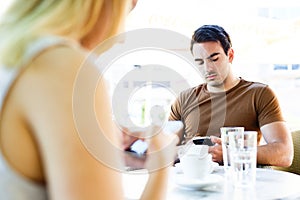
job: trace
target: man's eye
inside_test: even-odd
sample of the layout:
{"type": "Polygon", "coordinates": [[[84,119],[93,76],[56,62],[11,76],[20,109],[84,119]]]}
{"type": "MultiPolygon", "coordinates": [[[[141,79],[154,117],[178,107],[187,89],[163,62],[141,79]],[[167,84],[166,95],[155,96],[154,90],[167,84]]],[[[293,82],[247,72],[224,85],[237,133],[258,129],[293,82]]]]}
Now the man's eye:
{"type": "Polygon", "coordinates": [[[211,58],[210,60],[211,62],[215,62],[220,58],[214,58],[216,59],[211,58]]]}
{"type": "Polygon", "coordinates": [[[199,65],[203,65],[204,64],[204,60],[197,60],[197,64],[199,65]]]}

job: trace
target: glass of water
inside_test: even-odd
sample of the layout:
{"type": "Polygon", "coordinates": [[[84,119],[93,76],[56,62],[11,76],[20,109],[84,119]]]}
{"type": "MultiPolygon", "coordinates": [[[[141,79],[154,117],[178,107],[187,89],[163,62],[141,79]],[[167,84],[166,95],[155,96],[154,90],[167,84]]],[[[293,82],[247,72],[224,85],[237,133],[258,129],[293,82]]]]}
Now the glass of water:
{"type": "Polygon", "coordinates": [[[242,134],[244,131],[244,127],[221,127],[220,129],[221,133],[222,145],[223,157],[223,161],[225,173],[227,173],[229,172],[230,164],[229,144],[229,133],[233,133],[242,134]]]}
{"type": "Polygon", "coordinates": [[[254,186],[256,178],[256,171],[257,149],[257,131],[245,131],[242,133],[229,133],[229,150],[231,166],[230,167],[230,171],[234,186],[243,187],[254,186]]]}

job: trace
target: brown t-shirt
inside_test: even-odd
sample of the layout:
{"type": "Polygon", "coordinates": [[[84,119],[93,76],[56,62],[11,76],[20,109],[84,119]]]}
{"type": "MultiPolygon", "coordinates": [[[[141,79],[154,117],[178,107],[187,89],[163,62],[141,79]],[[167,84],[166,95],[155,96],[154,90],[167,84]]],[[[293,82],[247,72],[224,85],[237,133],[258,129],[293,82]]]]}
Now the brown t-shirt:
{"type": "Polygon", "coordinates": [[[201,136],[212,135],[220,137],[220,128],[223,126],[240,126],[245,127],[245,130],[253,130],[258,131],[258,141],[261,137],[260,127],[267,124],[277,121],[284,121],[278,100],[272,90],[267,85],[260,83],[247,81],[242,78],[236,86],[225,92],[217,93],[210,93],[207,89],[206,84],[202,84],[196,87],[188,89],[180,93],[180,94],[171,107],[171,112],[168,120],[181,120],[185,126],[185,130],[181,144],[183,144],[193,136],[201,136]]]}

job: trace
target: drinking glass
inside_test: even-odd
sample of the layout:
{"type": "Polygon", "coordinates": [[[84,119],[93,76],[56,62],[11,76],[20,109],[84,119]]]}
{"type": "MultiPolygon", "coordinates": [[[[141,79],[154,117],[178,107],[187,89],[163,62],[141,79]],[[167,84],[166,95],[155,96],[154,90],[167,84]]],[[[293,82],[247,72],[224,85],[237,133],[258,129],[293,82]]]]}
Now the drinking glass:
{"type": "Polygon", "coordinates": [[[230,167],[230,172],[233,182],[234,186],[241,187],[255,186],[256,175],[256,171],[257,149],[257,131],[244,131],[242,134],[237,132],[233,133],[229,133],[229,150],[231,166],[230,167]]]}
{"type": "Polygon", "coordinates": [[[244,127],[222,127],[220,128],[221,134],[222,143],[223,159],[224,168],[226,175],[229,172],[230,164],[229,144],[229,133],[235,133],[242,134],[244,131],[244,127]]]}

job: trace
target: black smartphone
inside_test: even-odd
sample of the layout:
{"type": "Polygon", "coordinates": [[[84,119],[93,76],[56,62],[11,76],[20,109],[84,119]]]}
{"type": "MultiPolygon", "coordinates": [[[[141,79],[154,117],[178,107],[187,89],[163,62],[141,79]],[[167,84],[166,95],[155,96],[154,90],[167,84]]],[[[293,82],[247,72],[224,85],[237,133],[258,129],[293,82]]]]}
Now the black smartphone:
{"type": "Polygon", "coordinates": [[[194,144],[197,145],[204,145],[213,146],[214,144],[211,140],[209,136],[206,136],[202,137],[195,137],[192,139],[194,144]]]}

